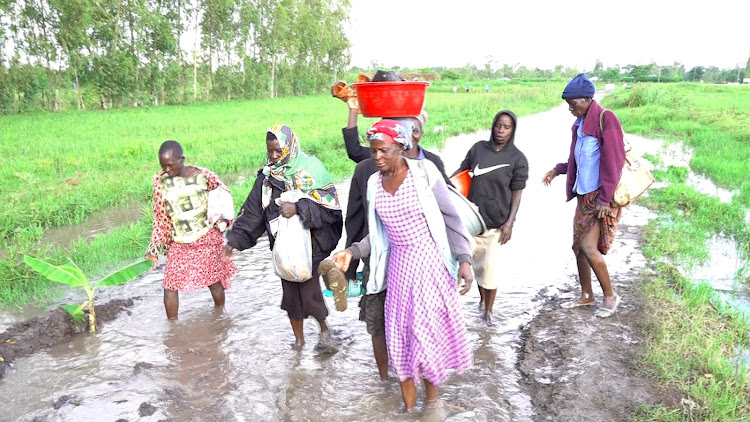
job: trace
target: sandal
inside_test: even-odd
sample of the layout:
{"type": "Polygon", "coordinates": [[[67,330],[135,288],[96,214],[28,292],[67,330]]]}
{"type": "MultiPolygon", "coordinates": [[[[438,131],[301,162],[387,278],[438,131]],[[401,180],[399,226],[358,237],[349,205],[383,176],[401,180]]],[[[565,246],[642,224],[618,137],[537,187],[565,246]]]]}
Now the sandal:
{"type": "Polygon", "coordinates": [[[604,308],[599,308],[594,315],[600,318],[607,318],[613,315],[616,311],[619,305],[621,299],[619,295],[616,295],[614,308],[610,309],[604,308]]]}
{"type": "Polygon", "coordinates": [[[578,307],[582,307],[594,305],[597,301],[593,300],[589,302],[580,302],[579,299],[576,299],[571,301],[562,303],[560,307],[564,309],[569,309],[578,307]]]}
{"type": "Polygon", "coordinates": [[[319,273],[322,277],[327,288],[333,292],[334,300],[337,311],[345,311],[347,308],[347,299],[348,281],[344,273],[329,259],[324,259],[319,265],[319,273]]]}

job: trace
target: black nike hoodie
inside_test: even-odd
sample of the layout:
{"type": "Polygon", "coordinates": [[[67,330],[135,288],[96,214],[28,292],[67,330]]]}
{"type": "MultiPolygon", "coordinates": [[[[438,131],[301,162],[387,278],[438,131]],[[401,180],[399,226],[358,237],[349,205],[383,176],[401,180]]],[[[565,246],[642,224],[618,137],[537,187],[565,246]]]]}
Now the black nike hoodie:
{"type": "Polygon", "coordinates": [[[512,191],[524,189],[528,178],[528,163],[526,157],[514,144],[514,140],[517,129],[517,116],[509,110],[502,110],[494,117],[490,132],[490,140],[477,142],[468,152],[457,172],[470,169],[473,176],[468,199],[477,205],[488,229],[498,228],[507,221],[510,211],[512,191]],[[496,151],[494,146],[495,142],[494,127],[502,114],[510,116],[514,123],[514,129],[510,139],[502,150],[496,151]]]}

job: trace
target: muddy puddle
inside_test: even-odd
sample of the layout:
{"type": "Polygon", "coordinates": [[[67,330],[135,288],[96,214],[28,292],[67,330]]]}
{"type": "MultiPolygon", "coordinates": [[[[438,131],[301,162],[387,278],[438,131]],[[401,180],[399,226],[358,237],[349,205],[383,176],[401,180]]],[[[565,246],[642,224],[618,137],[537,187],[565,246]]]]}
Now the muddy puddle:
{"type": "MultiPolygon", "coordinates": [[[[747,263],[747,257],[742,255],[736,241],[723,236],[717,235],[707,240],[708,259],[704,262],[682,270],[683,274],[697,284],[706,283],[719,293],[720,297],[742,311],[745,315],[750,316],[750,295],[741,280],[740,271],[747,263]]],[[[692,149],[679,142],[648,139],[633,135],[628,135],[628,140],[635,140],[634,147],[640,152],[660,156],[663,164],[656,168],[665,169],[670,166],[688,168],[686,185],[693,187],[697,192],[718,198],[722,203],[730,203],[737,191],[725,189],[718,186],[708,177],[696,173],[690,169],[689,164],[692,157],[692,149]]],[[[655,189],[666,187],[668,183],[658,181],[651,187],[655,189]]],[[[750,223],[750,210],[746,211],[745,221],[750,223]]]]}
{"type": "MultiPolygon", "coordinates": [[[[297,421],[380,421],[384,420],[517,421],[545,420],[539,409],[545,402],[536,397],[546,387],[528,386],[535,373],[550,386],[559,385],[576,373],[585,373],[586,362],[573,362],[561,369],[549,366],[551,360],[536,360],[521,351],[525,344],[535,344],[524,330],[550,302],[574,297],[576,267],[570,248],[574,203],[566,203],[562,178],[546,189],[540,182],[545,172],[568,155],[571,116],[563,104],[553,110],[520,119],[515,143],[529,157],[530,175],[513,233],[502,260],[509,263],[497,294],[494,326],[488,327],[480,321],[476,288],[460,299],[474,353],[474,367],[449,378],[439,392],[443,403],[441,417],[424,414],[420,398],[416,414],[404,415],[397,381],[380,382],[373,357],[370,338],[358,316],[358,299],[349,299],[349,309],[336,313],[331,299],[326,298],[330,313],[328,322],[341,349],[334,355],[316,355],[317,325],[312,319],[305,321],[306,347],[299,353],[291,351],[293,337],[286,314],[279,308],[282,287],[273,272],[267,239],[262,239],[255,248],[236,255],[239,272],[227,294],[227,305],[221,313],[213,310],[209,290],[180,294],[180,321],[168,322],[164,315],[161,284],[162,274],[157,271],[126,285],[101,291],[97,300],[138,297],[129,312],[106,324],[96,336],[81,334],[72,341],[15,361],[0,381],[0,396],[5,404],[0,420],[47,421],[105,420],[243,421],[272,420],[297,421]]],[[[607,257],[616,287],[625,289],[645,263],[638,246],[639,227],[655,216],[637,205],[627,209],[612,257],[607,257]]],[[[488,131],[451,138],[441,153],[448,173],[455,170],[470,146],[489,135],[488,131]]],[[[565,342],[556,328],[558,322],[545,320],[538,337],[554,342],[565,342]]],[[[626,345],[633,342],[613,318],[613,327],[626,345]]],[[[336,184],[345,205],[348,183],[336,184]]],[[[18,318],[5,314],[0,320],[8,323],[18,318]]],[[[595,330],[591,316],[580,316],[595,330]]],[[[623,309],[634,308],[633,301],[623,303],[623,309]]]]}
{"type": "Polygon", "coordinates": [[[75,225],[55,227],[45,230],[43,237],[40,241],[41,246],[53,246],[65,247],[72,241],[80,238],[84,240],[89,240],[96,236],[107,232],[115,227],[128,224],[133,223],[143,218],[148,209],[146,205],[138,202],[130,202],[119,205],[105,208],[97,211],[89,215],[84,223],[75,225]]]}

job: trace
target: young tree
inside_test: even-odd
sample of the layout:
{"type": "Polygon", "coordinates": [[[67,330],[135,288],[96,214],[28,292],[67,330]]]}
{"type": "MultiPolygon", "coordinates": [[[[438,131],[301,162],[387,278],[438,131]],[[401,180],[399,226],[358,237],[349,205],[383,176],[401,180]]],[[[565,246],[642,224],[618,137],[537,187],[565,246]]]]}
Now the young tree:
{"type": "Polygon", "coordinates": [[[604,69],[603,63],[599,60],[597,58],[594,68],[592,72],[592,74],[598,77],[598,78],[602,78],[602,73],[604,69]]]}

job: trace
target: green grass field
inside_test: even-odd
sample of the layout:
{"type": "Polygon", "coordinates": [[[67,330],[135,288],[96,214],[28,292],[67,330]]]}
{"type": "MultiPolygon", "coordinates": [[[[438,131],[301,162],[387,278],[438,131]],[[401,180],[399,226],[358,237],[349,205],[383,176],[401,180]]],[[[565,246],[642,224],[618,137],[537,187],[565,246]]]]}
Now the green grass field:
{"type": "MultiPolygon", "coordinates": [[[[694,149],[689,168],[710,178],[719,186],[738,192],[728,205],[715,198],[698,192],[687,184],[687,168],[669,167],[655,171],[657,180],[670,182],[667,188],[650,190],[648,197],[638,201],[660,214],[646,226],[643,247],[644,253],[655,269],[646,274],[641,295],[647,309],[643,323],[648,338],[647,351],[642,358],[642,368],[668,386],[677,390],[686,400],[672,406],[664,405],[639,409],[637,421],[711,421],[748,420],[750,416],[750,389],[745,361],[735,355],[750,348],[750,324],[735,310],[722,306],[715,292],[708,285],[695,285],[677,271],[677,266],[687,268],[706,259],[709,254],[707,242],[712,236],[721,235],[734,239],[746,260],[750,253],[750,230],[745,216],[750,208],[750,109],[750,86],[731,86],[692,84],[640,84],[605,98],[604,105],[615,110],[627,132],[680,141],[694,149]]],[[[747,266],[738,276],[747,280],[747,266]]],[[[658,165],[659,157],[646,157],[658,165]]]]}
{"type": "MultiPolygon", "coordinates": [[[[151,196],[151,177],[160,170],[156,151],[163,140],[174,139],[183,144],[187,164],[207,167],[222,176],[253,175],[265,161],[265,130],[273,124],[284,123],[292,127],[299,137],[303,150],[321,159],[336,181],[351,175],[355,164],[347,158],[340,129],[346,125],[348,110],[344,103],[327,95],[265,100],[131,109],[6,116],[2,117],[0,153],[6,160],[0,170],[0,197],[5,198],[5,209],[0,219],[0,238],[8,255],[0,260],[0,304],[17,304],[55,295],[48,285],[19,263],[23,255],[29,254],[60,261],[67,254],[87,272],[99,273],[126,260],[142,256],[149,239],[150,216],[135,224],[119,228],[90,242],[79,241],[69,248],[49,248],[39,251],[36,245],[48,228],[79,223],[94,211],[118,204],[133,202],[147,203],[151,196]]],[[[559,104],[559,93],[565,81],[528,83],[504,83],[491,93],[461,94],[428,90],[424,108],[430,113],[423,145],[430,147],[441,146],[449,136],[489,128],[493,115],[501,109],[508,108],[521,115],[547,110],[559,104]],[[436,126],[444,129],[435,133],[436,126]]],[[[232,188],[238,207],[247,195],[254,177],[232,188]]],[[[362,134],[375,119],[362,119],[360,125],[362,134]]]]}

